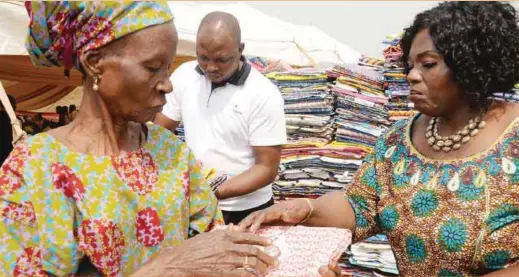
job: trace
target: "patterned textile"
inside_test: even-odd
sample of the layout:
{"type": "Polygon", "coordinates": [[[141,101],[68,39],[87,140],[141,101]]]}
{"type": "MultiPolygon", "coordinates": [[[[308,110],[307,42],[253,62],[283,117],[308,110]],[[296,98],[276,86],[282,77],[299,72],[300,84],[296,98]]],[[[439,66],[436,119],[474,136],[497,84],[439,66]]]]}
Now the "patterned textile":
{"type": "Polygon", "coordinates": [[[50,135],[43,133],[29,138],[26,143],[17,146],[0,171],[0,242],[0,276],[67,276],[76,273],[81,260],[87,257],[104,276],[126,276],[141,266],[163,247],[178,245],[192,235],[210,230],[216,224],[223,224],[221,213],[217,207],[217,201],[205,180],[199,165],[186,145],[168,131],[154,125],[149,125],[148,139],[144,146],[137,151],[109,156],[95,156],[73,152],[50,135]]]}
{"type": "Polygon", "coordinates": [[[84,52],[99,48],[117,39],[150,26],[161,24],[172,20],[173,16],[166,2],[143,1],[129,2],[110,1],[88,2],[64,1],[26,1],[26,6],[30,19],[29,28],[26,47],[33,63],[38,66],[64,66],[66,70],[70,70],[73,66],[78,66],[79,58],[84,52]]]}
{"type": "Polygon", "coordinates": [[[369,156],[356,175],[354,184],[345,192],[355,212],[357,227],[354,240],[358,241],[380,232],[386,233],[394,249],[402,276],[422,276],[425,272],[432,276],[457,276],[478,275],[518,263],[519,259],[519,193],[519,119],[512,123],[500,139],[488,150],[464,159],[440,160],[431,160],[421,155],[412,145],[410,138],[410,127],[415,118],[398,122],[383,136],[377,142],[374,154],[369,156]]]}
{"type": "Polygon", "coordinates": [[[331,260],[339,258],[341,254],[345,251],[351,242],[351,232],[345,229],[296,226],[292,227],[267,227],[259,230],[258,234],[272,239],[274,244],[278,251],[271,250],[274,253],[279,253],[279,258],[280,266],[276,269],[268,273],[266,277],[319,277],[319,268],[323,266],[327,266],[331,260]]]}

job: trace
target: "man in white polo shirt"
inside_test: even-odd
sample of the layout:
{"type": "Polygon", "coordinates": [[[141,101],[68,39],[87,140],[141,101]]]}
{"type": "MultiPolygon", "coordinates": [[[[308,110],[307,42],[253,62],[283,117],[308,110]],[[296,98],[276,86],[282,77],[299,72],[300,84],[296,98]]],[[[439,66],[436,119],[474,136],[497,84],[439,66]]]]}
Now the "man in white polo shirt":
{"type": "Polygon", "coordinates": [[[241,41],[241,32],[237,19],[228,13],[214,12],[209,14],[202,20],[197,35],[197,61],[185,63],[175,70],[171,78],[175,91],[167,96],[167,103],[161,113],[158,114],[154,122],[174,132],[180,121],[184,126],[186,143],[205,167],[215,169],[217,175],[222,174],[229,176],[215,191],[227,224],[238,223],[251,212],[273,205],[273,197],[271,183],[277,177],[282,145],[286,143],[286,131],[282,96],[276,86],[246,62],[242,55],[244,45],[241,41]]]}

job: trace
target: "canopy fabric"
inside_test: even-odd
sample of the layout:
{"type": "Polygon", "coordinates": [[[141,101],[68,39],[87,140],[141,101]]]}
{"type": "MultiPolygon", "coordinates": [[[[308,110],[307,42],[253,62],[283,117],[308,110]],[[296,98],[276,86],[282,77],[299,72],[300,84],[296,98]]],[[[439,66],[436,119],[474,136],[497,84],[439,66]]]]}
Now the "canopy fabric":
{"type": "Polygon", "coordinates": [[[10,94],[16,98],[18,111],[29,111],[39,109],[52,104],[63,98],[76,88],[75,86],[67,86],[51,85],[44,83],[25,82],[9,81],[1,81],[7,93],[10,94]]]}
{"type": "MultiPolygon", "coordinates": [[[[175,16],[174,22],[179,34],[179,43],[176,54],[187,56],[196,56],[196,35],[201,19],[208,13],[214,11],[222,11],[231,13],[238,18],[242,31],[242,38],[246,45],[244,52],[245,55],[277,60],[282,60],[293,66],[310,66],[316,63],[356,63],[361,56],[359,52],[329,36],[321,30],[313,26],[302,26],[289,23],[263,13],[243,3],[215,3],[188,1],[168,1],[175,16]]],[[[0,19],[0,54],[26,54],[24,43],[27,32],[28,17],[22,2],[8,1],[10,2],[0,2],[0,11],[2,15],[0,19]]]]}
{"type": "Polygon", "coordinates": [[[197,30],[202,19],[207,13],[215,11],[222,11],[230,13],[237,17],[242,31],[242,40],[245,44],[244,55],[253,56],[276,60],[282,60],[293,66],[311,66],[321,63],[356,63],[362,55],[348,46],[329,36],[321,30],[313,26],[301,26],[289,23],[263,13],[243,3],[220,3],[216,4],[204,2],[168,1],[175,16],[175,25],[179,34],[179,44],[177,53],[187,55],[194,56],[197,30]]]}
{"type": "Polygon", "coordinates": [[[82,82],[82,76],[80,72],[76,70],[71,71],[71,74],[69,80],[65,77],[63,68],[53,67],[37,67],[33,65],[29,57],[25,55],[0,55],[0,80],[4,80],[33,83],[43,83],[64,86],[80,86],[82,82]]]}
{"type": "Polygon", "coordinates": [[[5,55],[28,55],[24,45],[27,32],[27,28],[29,20],[24,6],[24,2],[8,1],[4,2],[0,2],[0,54],[5,55]]]}
{"type": "MultiPolygon", "coordinates": [[[[242,38],[245,43],[244,55],[283,61],[294,66],[310,66],[323,63],[346,63],[357,62],[361,55],[356,51],[332,38],[317,28],[310,26],[300,26],[285,22],[277,18],[265,14],[242,3],[224,3],[190,2],[168,1],[175,16],[175,22],[179,35],[179,43],[177,49],[177,56],[171,68],[173,70],[184,62],[195,59],[196,53],[196,33],[201,20],[207,13],[214,11],[224,11],[235,15],[239,20],[242,30],[242,38]]],[[[81,85],[81,73],[73,71],[70,79],[65,79],[62,68],[37,68],[33,66],[28,57],[24,45],[24,41],[27,34],[28,17],[22,2],[10,1],[0,3],[0,71],[0,78],[9,93],[17,98],[19,110],[26,111],[31,111],[43,109],[67,95],[77,87],[81,85]]]]}

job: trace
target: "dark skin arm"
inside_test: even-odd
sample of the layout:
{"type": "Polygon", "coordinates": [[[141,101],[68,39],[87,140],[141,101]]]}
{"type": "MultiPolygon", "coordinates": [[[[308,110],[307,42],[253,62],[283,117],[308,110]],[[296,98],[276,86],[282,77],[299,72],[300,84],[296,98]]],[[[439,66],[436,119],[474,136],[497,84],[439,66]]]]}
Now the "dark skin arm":
{"type": "Polygon", "coordinates": [[[262,188],[274,181],[278,173],[278,169],[281,155],[281,146],[256,146],[258,147],[253,147],[255,159],[255,164],[245,172],[230,179],[222,184],[217,190],[216,195],[218,199],[225,199],[245,195],[262,188]]]}
{"type": "Polygon", "coordinates": [[[517,264],[515,265],[505,269],[499,270],[482,276],[485,277],[508,277],[519,276],[519,264],[517,264]]]}
{"type": "Polygon", "coordinates": [[[248,230],[255,233],[262,225],[292,225],[301,224],[307,226],[345,228],[354,231],[356,227],[355,216],[354,212],[349,202],[344,198],[344,192],[332,192],[314,200],[310,200],[312,209],[307,201],[303,199],[299,199],[282,202],[275,205],[264,210],[253,213],[243,220],[239,225],[242,231],[248,230]]]}

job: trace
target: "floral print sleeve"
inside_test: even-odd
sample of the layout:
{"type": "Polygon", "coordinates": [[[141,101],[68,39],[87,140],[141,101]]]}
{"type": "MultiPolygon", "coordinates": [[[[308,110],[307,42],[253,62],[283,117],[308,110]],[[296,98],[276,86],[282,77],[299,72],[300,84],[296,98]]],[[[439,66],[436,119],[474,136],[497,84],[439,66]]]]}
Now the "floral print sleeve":
{"type": "Polygon", "coordinates": [[[190,169],[189,174],[189,189],[190,211],[190,236],[200,233],[212,230],[215,225],[222,225],[224,224],[222,215],[220,210],[218,209],[217,200],[213,193],[211,188],[208,184],[200,165],[191,152],[189,158],[190,169]],[[199,201],[202,199],[206,199],[208,201],[199,201]]]}
{"type": "Polygon", "coordinates": [[[19,144],[13,151],[0,170],[0,203],[1,207],[0,236],[0,272],[2,276],[48,276],[47,273],[58,276],[68,276],[76,270],[82,255],[78,248],[72,227],[75,223],[74,210],[67,196],[62,191],[73,192],[73,187],[67,187],[68,183],[62,181],[59,177],[53,178],[51,169],[43,163],[37,157],[31,156],[31,148],[26,144],[19,144]],[[40,178],[50,177],[52,187],[47,186],[40,178]]]}
{"type": "Polygon", "coordinates": [[[148,139],[142,147],[134,151],[104,156],[98,156],[75,152],[48,134],[43,133],[30,137],[24,144],[17,146],[0,171],[0,276],[72,276],[77,273],[79,265],[86,257],[102,276],[128,276],[151,259],[164,247],[176,246],[197,233],[209,231],[213,226],[223,223],[216,199],[205,179],[200,166],[187,146],[166,129],[150,124],[148,128],[148,139]]]}
{"type": "Polygon", "coordinates": [[[357,172],[355,176],[353,184],[346,190],[346,197],[353,209],[355,214],[356,223],[356,227],[353,240],[356,242],[381,232],[377,225],[378,217],[377,209],[378,197],[378,193],[380,193],[380,185],[378,184],[375,163],[375,155],[372,154],[367,156],[364,162],[357,172]]]}

